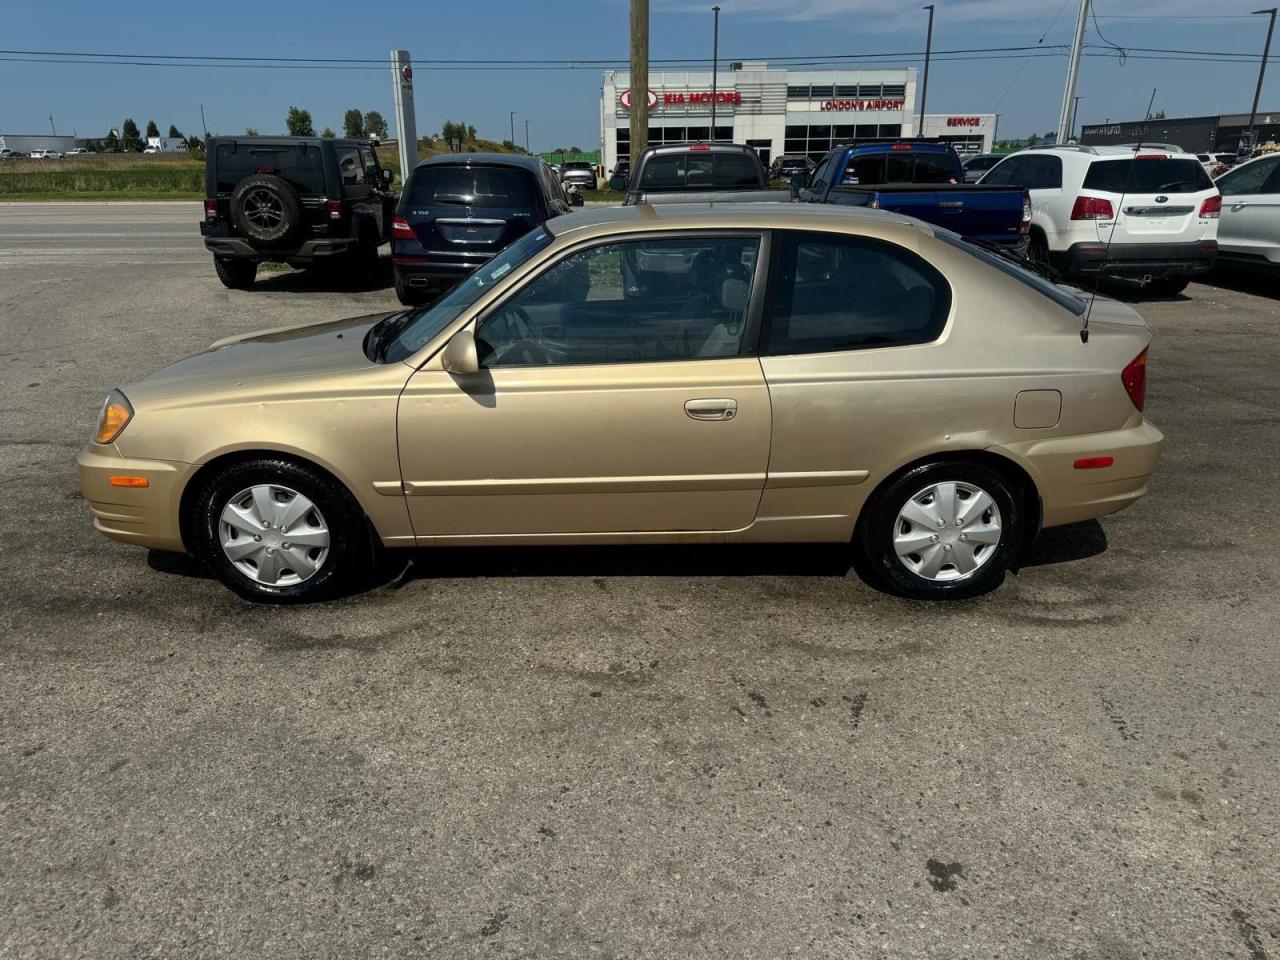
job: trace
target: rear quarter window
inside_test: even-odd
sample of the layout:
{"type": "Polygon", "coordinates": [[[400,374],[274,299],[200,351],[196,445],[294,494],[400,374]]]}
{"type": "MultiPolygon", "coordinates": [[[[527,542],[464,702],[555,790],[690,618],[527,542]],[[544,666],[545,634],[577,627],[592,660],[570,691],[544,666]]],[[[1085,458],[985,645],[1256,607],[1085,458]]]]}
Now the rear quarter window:
{"type": "Polygon", "coordinates": [[[1087,306],[1083,300],[1053,282],[1018,265],[1006,257],[977,245],[948,230],[934,228],[934,234],[938,239],[996,269],[1035,291],[1078,316],[1083,315],[1087,306]]]}
{"type": "Polygon", "coordinates": [[[1183,158],[1170,158],[1095,160],[1090,166],[1083,182],[1083,188],[1102,192],[1147,194],[1152,193],[1195,193],[1211,189],[1213,184],[1200,162],[1191,157],[1183,158]]]}

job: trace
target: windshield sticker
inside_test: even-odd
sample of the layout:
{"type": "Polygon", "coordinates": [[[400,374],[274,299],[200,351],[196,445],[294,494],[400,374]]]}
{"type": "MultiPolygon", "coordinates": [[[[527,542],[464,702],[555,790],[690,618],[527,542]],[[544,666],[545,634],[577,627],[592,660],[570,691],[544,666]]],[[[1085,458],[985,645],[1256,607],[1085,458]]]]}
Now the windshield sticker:
{"type": "Polygon", "coordinates": [[[507,272],[511,269],[511,265],[508,263],[502,265],[491,272],[489,277],[491,282],[495,281],[502,277],[507,272]]]}

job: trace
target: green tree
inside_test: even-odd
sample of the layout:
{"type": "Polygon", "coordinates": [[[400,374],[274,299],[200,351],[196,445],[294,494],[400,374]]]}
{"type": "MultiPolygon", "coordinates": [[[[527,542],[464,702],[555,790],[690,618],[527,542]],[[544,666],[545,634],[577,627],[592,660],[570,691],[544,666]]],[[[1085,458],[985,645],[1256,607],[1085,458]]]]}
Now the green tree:
{"type": "Polygon", "coordinates": [[[477,142],[477,133],[474,125],[466,125],[466,135],[464,139],[467,143],[474,144],[477,142]]]}
{"type": "Polygon", "coordinates": [[[250,126],[246,126],[244,133],[245,136],[254,137],[259,136],[258,130],[254,127],[250,126]]]}
{"type": "Polygon", "coordinates": [[[119,138],[115,130],[111,129],[103,140],[102,144],[104,149],[113,150],[118,150],[120,146],[119,138]]]}
{"type": "Polygon", "coordinates": [[[332,138],[336,137],[335,132],[330,128],[326,126],[322,131],[320,135],[324,138],[332,138]]]}
{"type": "Polygon", "coordinates": [[[364,114],[364,135],[380,139],[386,139],[389,135],[388,124],[379,112],[371,109],[364,114]]]}
{"type": "Polygon", "coordinates": [[[345,111],[343,124],[345,137],[353,139],[359,139],[365,137],[365,123],[363,113],[358,109],[352,108],[345,111]]]}
{"type": "Polygon", "coordinates": [[[583,152],[581,147],[577,146],[572,146],[569,148],[571,153],[577,155],[583,152]]]}
{"type": "Polygon", "coordinates": [[[188,149],[195,151],[203,149],[204,145],[199,136],[193,135],[186,140],[188,149]]]}
{"type": "Polygon", "coordinates": [[[1039,141],[1039,136],[1033,132],[1027,139],[1026,144],[1029,147],[1036,145],[1039,141]]]}
{"type": "Polygon", "coordinates": [[[154,120],[149,120],[146,129],[146,137],[159,137],[159,130],[158,126],[154,120]]]}
{"type": "Polygon", "coordinates": [[[309,111],[295,106],[290,106],[286,119],[286,126],[289,134],[293,136],[315,136],[315,132],[309,111]]]}
{"type": "Polygon", "coordinates": [[[171,138],[183,139],[183,135],[174,124],[170,124],[169,128],[168,135],[171,138]]]}
{"type": "Polygon", "coordinates": [[[141,150],[143,146],[139,129],[135,121],[131,118],[126,118],[122,125],[120,137],[121,148],[127,152],[136,152],[141,150]]]}

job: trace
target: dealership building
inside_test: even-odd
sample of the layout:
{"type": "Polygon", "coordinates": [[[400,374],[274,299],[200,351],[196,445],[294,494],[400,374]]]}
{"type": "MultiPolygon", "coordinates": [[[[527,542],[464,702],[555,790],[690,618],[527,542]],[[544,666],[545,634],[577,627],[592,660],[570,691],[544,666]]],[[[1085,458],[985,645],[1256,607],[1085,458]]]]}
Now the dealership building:
{"type": "MultiPolygon", "coordinates": [[[[1188,152],[1236,152],[1241,137],[1249,128],[1249,113],[1219,115],[1108,122],[1081,126],[1080,142],[1085,145],[1098,146],[1136,143],[1144,140],[1155,143],[1176,145],[1188,152]]],[[[1261,145],[1280,142],[1280,112],[1259,111],[1254,120],[1255,143],[1261,145]]]]}
{"type": "MultiPolygon", "coordinates": [[[[770,69],[766,62],[742,62],[720,71],[716,79],[716,139],[753,146],[766,164],[782,154],[806,154],[817,160],[835,146],[881,139],[924,135],[952,142],[960,153],[989,152],[996,134],[995,114],[925,115],[922,134],[916,130],[917,69],[911,68],[820,70],[770,69]]],[[[649,145],[711,140],[712,73],[707,71],[653,71],[649,72],[649,145]]],[[[601,104],[601,140],[603,167],[610,172],[619,158],[630,155],[630,71],[610,71],[603,76],[601,104]]]]}

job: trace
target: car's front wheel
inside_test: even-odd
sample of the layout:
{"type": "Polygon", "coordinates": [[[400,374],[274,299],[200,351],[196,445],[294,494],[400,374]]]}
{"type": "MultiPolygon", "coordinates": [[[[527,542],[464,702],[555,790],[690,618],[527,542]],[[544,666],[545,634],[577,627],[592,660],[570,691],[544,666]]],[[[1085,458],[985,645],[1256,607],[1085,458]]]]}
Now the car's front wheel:
{"type": "Polygon", "coordinates": [[[191,522],[192,548],[204,565],[235,592],[250,600],[284,603],[325,600],[342,593],[373,568],[373,542],[359,506],[344,487],[316,468],[288,460],[263,458],[235,463],[217,472],[196,496],[191,522]]]}
{"type": "Polygon", "coordinates": [[[856,537],[871,573],[894,592],[913,598],[930,600],[972,597],[998,587],[1022,543],[1024,522],[1017,487],[1006,475],[978,462],[941,460],[914,467],[882,489],[867,506],[856,537]]]}
{"type": "Polygon", "coordinates": [[[215,269],[218,277],[225,287],[232,289],[250,289],[256,277],[258,266],[255,261],[250,260],[215,257],[214,261],[215,269]]]}

